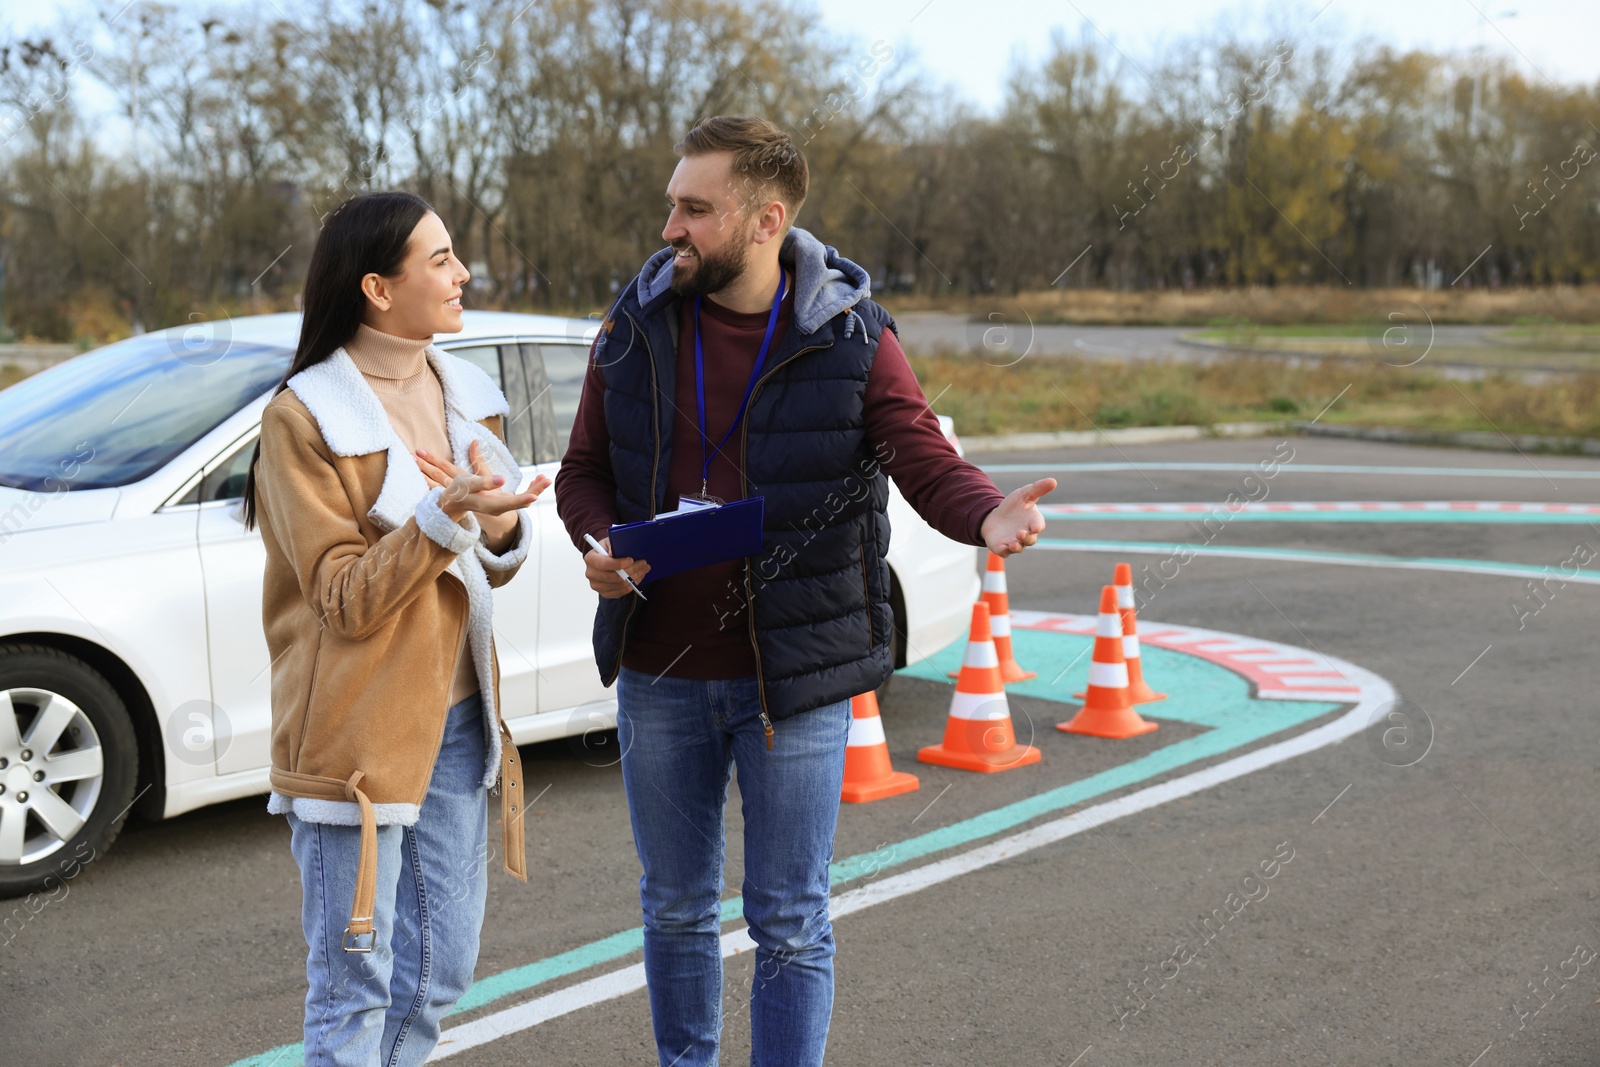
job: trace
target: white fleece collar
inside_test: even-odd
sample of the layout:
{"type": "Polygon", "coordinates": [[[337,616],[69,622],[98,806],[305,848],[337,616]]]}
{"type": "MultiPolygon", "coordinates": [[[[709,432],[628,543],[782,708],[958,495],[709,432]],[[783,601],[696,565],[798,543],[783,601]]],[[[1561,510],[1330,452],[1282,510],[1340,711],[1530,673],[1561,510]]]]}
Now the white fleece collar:
{"type": "MultiPolygon", "coordinates": [[[[404,524],[430,487],[407,447],[395,431],[381,402],[343,346],[323,361],[297,373],[287,383],[316,420],[326,445],[337,455],[352,456],[387,450],[389,454],[384,483],[367,517],[387,532],[404,524]]],[[[431,344],[423,352],[439,378],[444,393],[446,428],[456,466],[468,467],[468,444],[476,438],[491,467],[511,481],[520,481],[520,467],[496,435],[479,424],[483,418],[510,414],[506,397],[482,369],[431,344]]]]}

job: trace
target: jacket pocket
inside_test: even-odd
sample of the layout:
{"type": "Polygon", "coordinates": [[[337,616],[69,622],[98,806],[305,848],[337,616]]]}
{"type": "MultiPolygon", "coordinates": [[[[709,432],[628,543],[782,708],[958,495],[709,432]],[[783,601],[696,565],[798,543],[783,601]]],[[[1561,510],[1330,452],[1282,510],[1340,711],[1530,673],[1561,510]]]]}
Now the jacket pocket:
{"type": "Polygon", "coordinates": [[[323,632],[319,629],[317,636],[317,642],[306,690],[306,697],[301,713],[301,727],[294,751],[290,754],[291,766],[285,770],[296,771],[303,765],[305,745],[316,701],[316,684],[320,673],[321,663],[321,651],[323,643],[323,632]]]}

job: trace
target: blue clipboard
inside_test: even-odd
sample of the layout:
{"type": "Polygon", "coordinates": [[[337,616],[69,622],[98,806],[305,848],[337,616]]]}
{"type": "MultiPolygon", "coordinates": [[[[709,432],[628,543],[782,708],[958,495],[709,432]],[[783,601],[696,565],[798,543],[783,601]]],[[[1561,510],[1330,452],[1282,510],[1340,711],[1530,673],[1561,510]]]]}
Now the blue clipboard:
{"type": "Polygon", "coordinates": [[[609,531],[611,556],[643,560],[651,564],[644,583],[715,563],[761,554],[763,547],[764,497],[758,496],[725,504],[681,510],[653,520],[611,526],[609,531]]]}

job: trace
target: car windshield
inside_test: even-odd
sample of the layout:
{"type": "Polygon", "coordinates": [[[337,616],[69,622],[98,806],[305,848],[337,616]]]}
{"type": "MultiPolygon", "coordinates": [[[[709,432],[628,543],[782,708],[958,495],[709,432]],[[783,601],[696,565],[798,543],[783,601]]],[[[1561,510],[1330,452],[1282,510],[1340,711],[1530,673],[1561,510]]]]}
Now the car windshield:
{"type": "Polygon", "coordinates": [[[223,341],[190,347],[177,335],[153,334],[121,341],[31,376],[0,393],[0,485],[33,491],[100,488],[126,485],[149,476],[231,415],[276,385],[288,368],[293,352],[281,347],[223,341]]]}

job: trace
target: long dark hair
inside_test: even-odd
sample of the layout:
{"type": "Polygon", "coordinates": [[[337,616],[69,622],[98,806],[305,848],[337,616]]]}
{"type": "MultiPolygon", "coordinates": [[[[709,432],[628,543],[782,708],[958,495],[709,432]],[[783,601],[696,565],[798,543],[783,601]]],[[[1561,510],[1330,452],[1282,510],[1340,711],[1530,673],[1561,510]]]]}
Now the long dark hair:
{"type": "MultiPolygon", "coordinates": [[[[356,336],[366,304],[360,281],[368,272],[391,278],[401,271],[413,229],[432,208],[423,198],[407,192],[390,191],[359,195],[342,202],[324,221],[311,257],[302,296],[302,325],[294,360],[272,393],[279,394],[294,375],[323,361],[356,336]]],[[[243,496],[243,517],[247,531],[256,524],[256,469],[261,453],[259,437],[248,470],[243,496]]]]}

